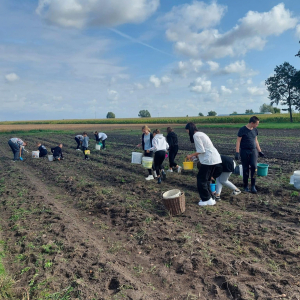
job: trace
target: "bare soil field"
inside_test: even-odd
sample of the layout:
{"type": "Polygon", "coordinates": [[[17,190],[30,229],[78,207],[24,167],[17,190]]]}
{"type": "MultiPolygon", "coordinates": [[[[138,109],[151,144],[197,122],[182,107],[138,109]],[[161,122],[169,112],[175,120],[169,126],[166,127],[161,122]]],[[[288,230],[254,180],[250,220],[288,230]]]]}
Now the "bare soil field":
{"type": "MultiPolygon", "coordinates": [[[[18,135],[30,142],[28,150],[35,150],[34,143],[41,140],[48,149],[63,141],[65,161],[48,162],[47,158],[32,159],[28,154],[23,162],[14,162],[7,141],[11,136],[2,134],[0,148],[0,238],[5,250],[4,264],[8,273],[14,280],[13,293],[6,295],[7,299],[61,299],[106,300],[110,299],[153,300],[175,299],[180,300],[221,300],[225,299],[248,300],[300,299],[300,199],[298,191],[288,183],[292,171],[300,169],[299,139],[297,130],[259,130],[259,141],[267,157],[258,161],[270,164],[268,176],[257,178],[257,195],[246,193],[233,197],[227,188],[223,189],[220,202],[211,207],[198,207],[199,197],[196,186],[196,170],[169,174],[160,186],[155,181],[145,182],[147,172],[141,166],[131,164],[131,153],[140,141],[141,135],[139,125],[126,130],[108,131],[107,151],[95,151],[95,141],[90,140],[91,161],[84,161],[82,151],[75,151],[76,143],[72,134],[60,134],[18,135]],[[161,199],[161,193],[177,187],[186,193],[186,210],[183,214],[171,217],[164,208],[161,199]]],[[[221,154],[234,155],[237,129],[204,129],[221,154]]],[[[180,140],[178,160],[181,164],[188,153],[194,152],[194,148],[183,129],[176,129],[180,140]]],[[[231,175],[231,181],[242,188],[242,177],[231,175]]],[[[80,130],[89,128],[81,125],[80,130]]]]}

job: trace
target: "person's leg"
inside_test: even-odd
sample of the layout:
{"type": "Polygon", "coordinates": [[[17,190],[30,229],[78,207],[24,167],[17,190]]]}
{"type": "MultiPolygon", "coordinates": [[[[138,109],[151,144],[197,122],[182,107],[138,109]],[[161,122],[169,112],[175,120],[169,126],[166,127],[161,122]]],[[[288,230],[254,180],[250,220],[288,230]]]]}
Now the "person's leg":
{"type": "Polygon", "coordinates": [[[102,148],[105,149],[105,141],[107,140],[102,140],[102,146],[103,144],[102,148]]]}
{"type": "Polygon", "coordinates": [[[250,162],[249,157],[249,151],[244,149],[241,149],[241,154],[240,152],[241,157],[241,159],[243,170],[243,181],[244,189],[248,189],[248,185],[249,171],[249,166],[250,162]]]}
{"type": "Polygon", "coordinates": [[[229,181],[229,177],[230,177],[232,173],[230,172],[224,172],[224,174],[223,172],[219,178],[218,178],[221,182],[222,185],[225,186],[234,191],[239,191],[239,190],[233,183],[229,181]]]}
{"type": "Polygon", "coordinates": [[[75,140],[77,144],[77,148],[75,149],[79,149],[80,145],[80,140],[79,139],[75,137],[75,140]]]}
{"type": "Polygon", "coordinates": [[[87,148],[83,146],[82,145],[82,150],[85,157],[86,159],[85,151],[87,148]]]}
{"type": "Polygon", "coordinates": [[[257,167],[258,151],[255,149],[253,149],[250,158],[251,177],[251,192],[256,193],[257,193],[255,186],[257,167]]]}
{"type": "Polygon", "coordinates": [[[15,143],[14,143],[11,141],[8,142],[8,143],[14,155],[14,159],[12,160],[19,160],[19,150],[20,152],[19,145],[15,143]]]}
{"type": "Polygon", "coordinates": [[[202,201],[206,201],[210,200],[211,196],[211,195],[208,188],[208,182],[210,179],[210,177],[212,169],[213,166],[212,166],[201,164],[201,166],[197,175],[197,186],[199,194],[200,197],[202,201]]]}
{"type": "Polygon", "coordinates": [[[222,175],[225,173],[222,173],[216,180],[216,196],[220,196],[220,193],[221,195],[223,185],[222,184],[223,177],[226,177],[222,175]]]}
{"type": "Polygon", "coordinates": [[[161,162],[160,155],[160,151],[156,151],[158,152],[155,152],[154,159],[154,168],[156,172],[158,178],[159,176],[160,178],[160,166],[161,162]]]}
{"type": "MultiPolygon", "coordinates": [[[[145,150],[144,152],[144,156],[147,157],[153,157],[153,152],[147,153],[145,150]]],[[[152,174],[152,169],[147,169],[149,174],[150,177],[152,174]]],[[[155,170],[154,165],[153,166],[153,170],[155,170]]]]}
{"type": "Polygon", "coordinates": [[[175,161],[176,156],[178,152],[178,146],[174,146],[173,153],[174,153],[174,157],[173,162],[174,162],[173,166],[176,167],[178,167],[178,165],[175,161]]]}
{"type": "Polygon", "coordinates": [[[175,153],[174,153],[173,149],[169,151],[169,167],[171,170],[174,166],[175,153]]]}

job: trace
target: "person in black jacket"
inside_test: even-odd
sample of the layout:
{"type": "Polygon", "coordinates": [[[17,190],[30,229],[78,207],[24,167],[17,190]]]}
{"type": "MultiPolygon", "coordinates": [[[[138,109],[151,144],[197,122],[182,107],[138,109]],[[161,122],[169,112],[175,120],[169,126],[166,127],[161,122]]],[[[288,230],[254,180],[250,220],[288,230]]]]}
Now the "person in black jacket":
{"type": "Polygon", "coordinates": [[[222,164],[223,170],[221,174],[217,179],[216,177],[216,190],[215,199],[216,201],[220,200],[220,196],[222,189],[223,185],[233,190],[232,195],[235,196],[241,193],[241,192],[233,183],[228,180],[230,176],[234,170],[236,166],[235,162],[232,158],[227,156],[221,155],[222,164]]]}
{"type": "Polygon", "coordinates": [[[39,142],[35,145],[37,145],[39,153],[39,157],[45,157],[47,155],[47,151],[46,147],[39,142]]]}
{"type": "MultiPolygon", "coordinates": [[[[143,131],[142,138],[142,144],[138,144],[137,147],[141,147],[142,146],[143,151],[144,149],[144,156],[149,157],[153,157],[153,153],[152,151],[148,152],[146,151],[153,147],[152,141],[153,139],[153,134],[151,133],[151,129],[146,125],[145,124],[142,128],[142,133],[143,131]]],[[[152,169],[148,169],[148,173],[149,173],[148,177],[146,177],[146,180],[153,180],[155,176],[156,178],[157,176],[155,170],[154,173],[154,177],[152,174],[152,169]]]]}
{"type": "Polygon", "coordinates": [[[168,172],[173,172],[173,168],[177,168],[177,172],[180,173],[181,171],[181,167],[175,162],[175,158],[177,154],[178,150],[178,139],[177,135],[170,126],[167,129],[167,142],[169,145],[169,167],[170,165],[168,172]]]}
{"type": "Polygon", "coordinates": [[[63,155],[62,150],[63,144],[59,144],[57,147],[51,148],[51,151],[53,155],[53,159],[56,160],[63,160],[63,155]]]}

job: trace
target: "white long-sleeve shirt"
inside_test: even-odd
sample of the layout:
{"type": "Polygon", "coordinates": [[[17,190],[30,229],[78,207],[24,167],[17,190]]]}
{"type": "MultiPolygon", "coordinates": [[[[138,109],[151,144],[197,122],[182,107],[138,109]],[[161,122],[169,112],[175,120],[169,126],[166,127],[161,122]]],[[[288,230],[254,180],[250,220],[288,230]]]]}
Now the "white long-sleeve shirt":
{"type": "Polygon", "coordinates": [[[201,164],[208,165],[213,165],[217,164],[222,163],[221,157],[217,150],[213,145],[210,139],[205,133],[201,132],[196,132],[193,136],[196,149],[196,152],[199,153],[198,157],[201,164]]]}
{"type": "Polygon", "coordinates": [[[169,145],[166,140],[163,134],[156,134],[152,141],[152,143],[153,147],[148,150],[151,151],[158,151],[162,150],[167,151],[165,150],[169,149],[169,145]]]}
{"type": "Polygon", "coordinates": [[[107,135],[104,133],[100,132],[99,134],[98,132],[98,139],[100,140],[101,139],[102,140],[106,140],[107,139],[107,135]]]}

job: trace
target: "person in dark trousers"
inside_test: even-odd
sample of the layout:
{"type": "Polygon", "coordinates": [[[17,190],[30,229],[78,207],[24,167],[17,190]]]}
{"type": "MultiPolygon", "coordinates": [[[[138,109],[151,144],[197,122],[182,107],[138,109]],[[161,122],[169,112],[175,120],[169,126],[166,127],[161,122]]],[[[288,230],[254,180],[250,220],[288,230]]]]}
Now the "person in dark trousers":
{"type": "Polygon", "coordinates": [[[251,169],[251,192],[256,194],[257,192],[255,185],[255,180],[257,169],[257,164],[258,154],[260,157],[264,157],[264,153],[261,150],[258,140],[257,141],[258,132],[257,128],[259,124],[259,120],[256,116],[252,116],[249,120],[248,124],[239,129],[238,134],[236,145],[236,150],[235,159],[237,160],[241,158],[243,169],[243,177],[244,191],[249,192],[248,184],[249,174],[251,169]]]}
{"type": "Polygon", "coordinates": [[[235,196],[241,193],[241,192],[233,183],[229,181],[229,178],[234,171],[235,170],[236,164],[232,157],[221,155],[222,165],[222,171],[221,175],[217,178],[216,179],[216,193],[215,195],[216,201],[219,201],[223,186],[230,188],[233,192],[232,191],[232,196],[235,196]]]}
{"type": "Polygon", "coordinates": [[[213,145],[209,137],[204,133],[199,131],[194,123],[190,122],[186,126],[185,128],[189,135],[191,143],[195,143],[196,152],[186,156],[187,160],[192,160],[193,157],[198,156],[200,164],[198,173],[197,178],[197,186],[200,198],[198,205],[202,206],[211,205],[215,205],[216,202],[210,188],[210,184],[211,178],[217,178],[221,175],[222,171],[222,161],[220,155],[217,150],[213,145]]]}
{"type": "Polygon", "coordinates": [[[45,157],[47,155],[47,151],[46,147],[39,142],[35,145],[37,145],[39,153],[39,157],[45,157]]]}
{"type": "MultiPolygon", "coordinates": [[[[144,149],[144,156],[149,157],[153,157],[153,152],[149,151],[146,151],[153,147],[153,134],[151,133],[151,129],[146,125],[145,124],[142,128],[142,143],[137,145],[137,147],[141,147],[142,146],[143,151],[144,149]]],[[[155,170],[154,173],[154,177],[152,174],[152,169],[148,169],[148,173],[149,173],[148,177],[144,178],[147,180],[153,180],[155,176],[156,178],[157,176],[155,170]]]]}
{"type": "Polygon", "coordinates": [[[178,152],[178,139],[177,135],[170,126],[167,129],[167,142],[169,145],[169,168],[168,172],[173,172],[173,168],[177,168],[177,172],[180,173],[181,171],[181,167],[175,162],[175,158],[178,152]]]}
{"type": "Polygon", "coordinates": [[[76,135],[75,140],[77,144],[77,146],[76,150],[79,150],[80,152],[80,145],[81,145],[83,140],[83,136],[81,135],[76,135]]]}
{"type": "Polygon", "coordinates": [[[53,160],[57,160],[59,161],[64,159],[63,156],[62,150],[63,144],[60,143],[57,147],[55,147],[51,148],[51,152],[53,155],[53,160]]]}
{"type": "Polygon", "coordinates": [[[101,132],[98,133],[98,131],[95,131],[94,135],[95,135],[96,142],[100,142],[101,140],[102,144],[102,149],[105,150],[106,148],[105,144],[107,139],[107,135],[105,133],[101,132]]]}
{"type": "Polygon", "coordinates": [[[19,160],[23,161],[22,154],[23,156],[23,147],[27,146],[28,144],[28,143],[18,138],[11,138],[8,142],[9,145],[13,153],[14,157],[13,161],[17,161],[19,160]]]}
{"type": "Polygon", "coordinates": [[[150,153],[150,151],[155,151],[154,156],[154,165],[155,171],[157,175],[158,180],[157,183],[161,185],[162,178],[166,180],[166,174],[162,165],[165,158],[166,152],[169,147],[168,143],[166,141],[165,137],[161,134],[159,129],[157,129],[153,131],[153,137],[152,144],[153,142],[153,147],[148,150],[147,149],[147,153],[150,153]]]}
{"type": "Polygon", "coordinates": [[[83,152],[85,156],[85,160],[89,160],[89,156],[87,155],[85,151],[89,149],[88,148],[89,137],[88,137],[86,132],[83,133],[82,149],[83,152]]]}

